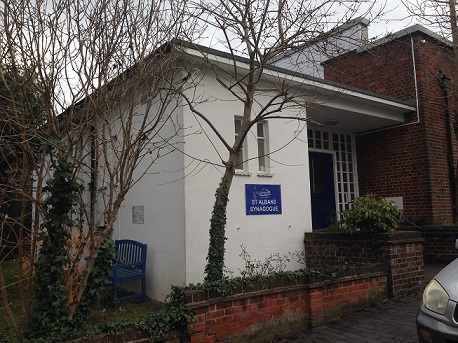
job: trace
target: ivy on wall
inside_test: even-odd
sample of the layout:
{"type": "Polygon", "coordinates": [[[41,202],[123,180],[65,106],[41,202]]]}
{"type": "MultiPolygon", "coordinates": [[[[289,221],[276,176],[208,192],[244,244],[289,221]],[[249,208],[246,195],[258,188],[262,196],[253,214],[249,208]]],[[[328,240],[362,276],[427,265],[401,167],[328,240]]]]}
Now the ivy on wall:
{"type": "Polygon", "coordinates": [[[49,193],[49,197],[43,202],[45,221],[38,239],[42,241],[36,267],[34,305],[25,334],[26,341],[37,342],[59,342],[72,337],[83,326],[85,317],[91,307],[98,303],[102,290],[102,286],[106,279],[114,253],[113,241],[109,238],[105,241],[89,278],[87,287],[81,304],[76,315],[72,320],[68,320],[69,308],[71,300],[70,293],[70,278],[75,277],[68,272],[71,264],[69,255],[71,236],[70,230],[75,228],[81,230],[83,225],[82,206],[80,202],[80,194],[83,189],[81,184],[75,180],[72,164],[64,158],[59,158],[55,165],[55,172],[43,190],[49,193]]]}

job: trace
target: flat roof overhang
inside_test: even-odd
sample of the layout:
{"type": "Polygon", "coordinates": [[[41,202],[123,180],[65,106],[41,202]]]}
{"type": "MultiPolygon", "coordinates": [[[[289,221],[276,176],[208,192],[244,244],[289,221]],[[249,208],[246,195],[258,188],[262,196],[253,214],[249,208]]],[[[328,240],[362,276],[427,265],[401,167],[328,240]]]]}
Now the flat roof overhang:
{"type": "Polygon", "coordinates": [[[311,125],[327,126],[333,130],[351,133],[361,133],[389,127],[405,123],[406,114],[416,113],[416,107],[410,102],[400,100],[374,93],[350,87],[344,85],[329,81],[306,76],[301,78],[296,75],[281,75],[281,72],[268,70],[268,74],[273,76],[285,78],[297,83],[298,87],[302,88],[311,100],[306,106],[307,118],[311,119],[311,125]],[[331,122],[334,125],[327,125],[331,122]]]}
{"type": "MultiPolygon", "coordinates": [[[[265,66],[263,78],[272,82],[280,80],[287,80],[289,86],[302,90],[298,93],[307,94],[304,98],[307,116],[310,120],[310,126],[326,126],[331,130],[353,133],[360,133],[389,127],[405,123],[405,115],[415,112],[417,107],[408,102],[388,97],[378,94],[347,86],[334,82],[313,77],[274,66],[265,66]],[[331,121],[334,125],[328,125],[331,121]]],[[[230,54],[212,49],[200,47],[204,50],[206,60],[217,64],[219,68],[230,70],[236,67],[239,71],[248,70],[248,59],[239,56],[234,60],[230,54]]],[[[187,55],[202,58],[203,51],[194,47],[187,48],[187,55]]]]}
{"type": "Polygon", "coordinates": [[[335,95],[331,98],[318,101],[307,108],[307,117],[318,124],[333,130],[351,133],[362,133],[398,125],[405,123],[405,116],[416,111],[416,107],[406,103],[402,103],[362,93],[348,93],[342,92],[335,95]]]}

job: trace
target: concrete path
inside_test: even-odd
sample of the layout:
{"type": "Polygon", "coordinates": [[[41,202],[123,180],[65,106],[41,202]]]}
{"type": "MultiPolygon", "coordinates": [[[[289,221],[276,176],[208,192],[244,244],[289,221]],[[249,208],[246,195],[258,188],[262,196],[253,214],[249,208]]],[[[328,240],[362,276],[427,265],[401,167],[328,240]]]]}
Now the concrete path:
{"type": "MultiPolygon", "coordinates": [[[[422,294],[418,293],[399,299],[387,301],[355,313],[347,317],[338,319],[331,321],[326,324],[307,331],[300,332],[292,336],[276,339],[274,343],[322,343],[359,342],[373,343],[377,342],[388,343],[396,343],[400,342],[413,343],[418,341],[415,322],[416,314],[419,308],[422,294]]],[[[425,283],[426,285],[443,266],[425,266],[425,283]]]]}

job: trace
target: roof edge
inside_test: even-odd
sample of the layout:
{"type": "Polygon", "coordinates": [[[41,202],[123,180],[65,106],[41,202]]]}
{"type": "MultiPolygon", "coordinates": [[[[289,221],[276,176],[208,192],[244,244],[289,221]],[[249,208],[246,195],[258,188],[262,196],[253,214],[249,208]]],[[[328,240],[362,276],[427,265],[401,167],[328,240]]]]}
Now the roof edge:
{"type": "MultiPolygon", "coordinates": [[[[345,91],[357,93],[367,96],[378,98],[381,100],[388,101],[404,106],[413,107],[412,102],[394,98],[392,97],[377,93],[354,87],[348,86],[344,84],[316,77],[270,64],[264,66],[265,69],[269,71],[300,78],[304,80],[318,84],[322,84],[329,87],[334,87],[345,91]]],[[[205,53],[232,60],[233,58],[238,62],[249,64],[249,59],[236,55],[231,55],[230,53],[205,46],[187,41],[177,40],[172,43],[177,44],[183,48],[188,48],[205,53]]]]}
{"type": "Polygon", "coordinates": [[[373,41],[353,51],[360,52],[369,50],[373,48],[390,42],[405,36],[411,35],[418,32],[425,34],[442,43],[451,47],[452,46],[452,42],[440,35],[427,28],[420,24],[416,24],[406,28],[393,33],[391,33],[384,37],[373,41]]]}

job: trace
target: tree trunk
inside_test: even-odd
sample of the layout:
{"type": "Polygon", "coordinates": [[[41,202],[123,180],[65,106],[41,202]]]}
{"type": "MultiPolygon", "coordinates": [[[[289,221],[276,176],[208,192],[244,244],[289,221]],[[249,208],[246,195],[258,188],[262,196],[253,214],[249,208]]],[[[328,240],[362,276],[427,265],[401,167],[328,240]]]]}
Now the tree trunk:
{"type": "Polygon", "coordinates": [[[215,195],[215,202],[210,222],[211,222],[209,233],[210,237],[209,248],[207,258],[207,264],[205,268],[206,277],[205,278],[206,281],[214,281],[222,279],[223,277],[225,246],[226,237],[225,236],[226,217],[228,198],[229,192],[235,172],[234,161],[236,161],[237,153],[231,152],[230,155],[229,161],[226,166],[225,172],[217,189],[215,195]]]}
{"type": "Polygon", "coordinates": [[[23,145],[22,150],[22,155],[21,186],[22,190],[20,194],[21,208],[21,212],[19,220],[18,250],[18,285],[21,305],[23,317],[25,318],[29,315],[27,303],[29,294],[26,294],[27,284],[24,277],[24,248],[25,233],[24,235],[25,227],[25,221],[27,205],[27,198],[24,194],[27,188],[28,181],[29,175],[29,164],[27,158],[27,150],[23,145]]]}
{"type": "Polygon", "coordinates": [[[83,295],[86,288],[88,279],[97,258],[101,245],[103,241],[108,235],[104,232],[105,233],[95,239],[99,240],[95,242],[94,247],[90,254],[88,263],[82,279],[78,286],[78,290],[77,294],[73,298],[73,300],[70,305],[69,312],[67,319],[70,321],[72,320],[81,301],[83,295]]]}
{"type": "MultiPolygon", "coordinates": [[[[93,268],[94,264],[104,240],[111,234],[114,222],[119,211],[120,206],[122,201],[116,201],[112,213],[111,213],[106,226],[103,231],[99,235],[95,236],[94,247],[91,251],[86,269],[82,279],[78,287],[78,291],[73,301],[70,306],[69,313],[67,318],[70,322],[72,320],[76,312],[77,308],[80,303],[86,287],[89,276],[93,268]]],[[[123,198],[124,194],[120,197],[123,198]]],[[[95,228],[91,229],[95,231],[95,228]]]]}
{"type": "MultiPolygon", "coordinates": [[[[15,334],[19,338],[21,338],[21,331],[18,324],[17,320],[14,314],[11,309],[8,299],[8,296],[6,288],[6,283],[4,278],[3,271],[1,263],[0,264],[0,293],[2,300],[3,305],[9,319],[14,329],[15,334]]],[[[1,243],[2,238],[0,235],[0,245],[1,243]]]]}

